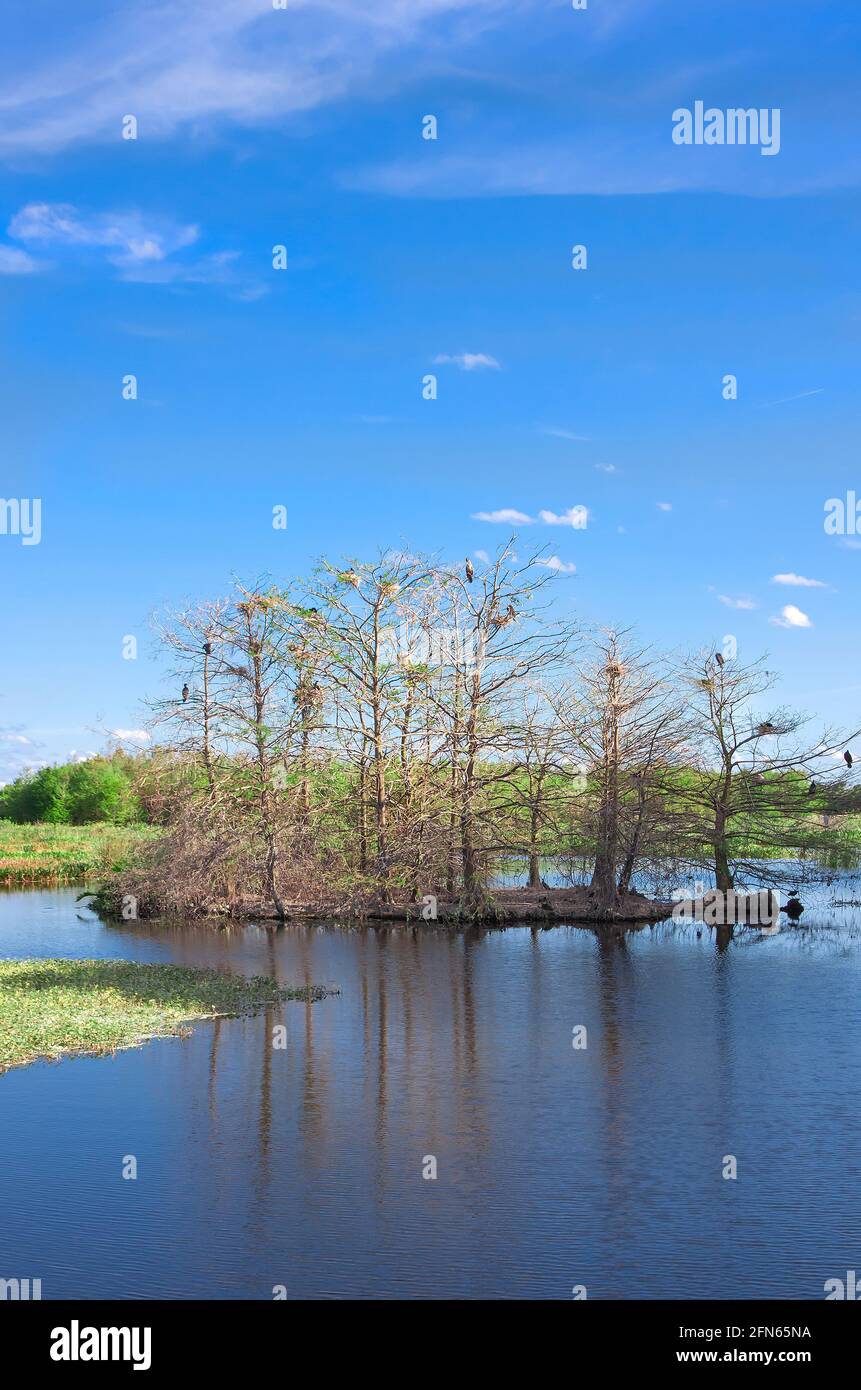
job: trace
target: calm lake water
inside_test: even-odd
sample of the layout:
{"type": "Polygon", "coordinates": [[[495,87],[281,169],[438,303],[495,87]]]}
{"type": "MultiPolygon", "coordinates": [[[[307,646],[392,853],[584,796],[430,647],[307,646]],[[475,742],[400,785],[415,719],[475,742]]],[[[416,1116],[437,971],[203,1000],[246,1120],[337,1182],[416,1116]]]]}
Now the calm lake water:
{"type": "Polygon", "coordinates": [[[277,1284],[292,1298],[570,1298],[573,1285],[586,1285],[589,1298],[822,1298],[824,1280],[861,1267],[861,909],[828,907],[832,897],[861,897],[856,885],[806,895],[805,927],[765,937],[745,929],[719,950],[713,933],[674,927],[600,935],[579,927],[458,933],[434,927],[348,930],[326,927],[105,926],[75,904],[75,890],[0,893],[0,957],[114,957],[213,966],[292,982],[337,983],[342,994],[311,1005],[292,1003],[254,1018],[197,1024],[190,1039],[162,1040],[110,1057],[40,1063],[0,1075],[0,1277],[42,1278],[44,1298],[270,1298],[277,1284]],[[138,1157],[138,1181],[122,1180],[123,1157],[138,1157]],[[284,1022],[288,1047],[273,1051],[270,1029],[284,1022]],[[724,1155],[737,1158],[738,1180],[722,1178],[724,1155]],[[588,1048],[572,1049],[572,1028],[587,1027],[588,1048]],[[426,1155],[437,1158],[437,1180],[421,1177],[426,1155]]]}

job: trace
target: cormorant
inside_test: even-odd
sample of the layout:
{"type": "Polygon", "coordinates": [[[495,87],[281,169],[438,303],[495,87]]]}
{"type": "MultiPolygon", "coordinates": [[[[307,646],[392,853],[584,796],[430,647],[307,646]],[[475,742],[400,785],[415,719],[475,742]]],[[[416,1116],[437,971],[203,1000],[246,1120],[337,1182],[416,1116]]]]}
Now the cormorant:
{"type": "Polygon", "coordinates": [[[465,562],[465,573],[467,582],[472,584],[474,576],[474,568],[470,559],[468,557],[465,562]]]}
{"type": "Polygon", "coordinates": [[[184,684],[181,691],[183,703],[187,702],[190,693],[188,685],[184,684]]]}
{"type": "Polygon", "coordinates": [[[203,648],[204,653],[206,656],[210,656],[212,651],[211,643],[208,641],[204,643],[203,648]]]}
{"type": "Polygon", "coordinates": [[[816,785],[815,781],[811,781],[809,785],[808,792],[808,797],[814,794],[816,790],[816,785]]]}
{"type": "Polygon", "coordinates": [[[845,751],[843,756],[848,768],[852,769],[853,763],[853,758],[851,753],[847,750],[845,751]]]}
{"type": "Polygon", "coordinates": [[[724,659],[721,653],[715,653],[715,659],[719,667],[723,668],[724,664],[724,659]]]}
{"type": "Polygon", "coordinates": [[[797,921],[805,910],[799,899],[797,892],[793,890],[790,894],[787,902],[782,909],[792,921],[797,921]]]}

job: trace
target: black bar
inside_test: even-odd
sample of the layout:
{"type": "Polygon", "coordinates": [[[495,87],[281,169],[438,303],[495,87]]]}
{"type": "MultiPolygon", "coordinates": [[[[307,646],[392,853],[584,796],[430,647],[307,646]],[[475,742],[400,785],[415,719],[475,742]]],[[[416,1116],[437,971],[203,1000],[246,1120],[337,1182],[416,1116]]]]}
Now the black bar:
{"type": "MultiPolygon", "coordinates": [[[[562,1354],[573,1371],[588,1358],[606,1374],[621,1371],[697,1370],[705,1364],[731,1369],[756,1365],[764,1371],[797,1366],[820,1373],[853,1365],[859,1336],[859,1309],[837,1301],[572,1301],[564,1308],[553,1302],[520,1303],[512,1322],[507,1302],[433,1300],[414,1332],[424,1339],[417,1369],[424,1379],[435,1363],[449,1373],[461,1359],[449,1337],[465,1338],[474,1356],[484,1347],[489,1359],[514,1346],[549,1373],[552,1357],[562,1354]]],[[[5,1361],[54,1378],[124,1373],[141,1375],[253,1373],[275,1369],[285,1374],[312,1365],[328,1376],[344,1355],[347,1373],[358,1376],[369,1350],[362,1333],[375,1338],[374,1361],[380,1352],[375,1339],[397,1335],[412,1318],[403,1307],[381,1326],[366,1300],[335,1300],[297,1308],[284,1301],[156,1301],[70,1302],[0,1303],[0,1333],[5,1361]],[[130,1353],[127,1360],[52,1360],[51,1346],[69,1351],[102,1345],[86,1329],[128,1329],[128,1337],[116,1338],[116,1349],[130,1353]],[[134,1373],[134,1360],[150,1362],[134,1373]],[[68,1343],[56,1330],[67,1329],[68,1343]],[[144,1329],[150,1332],[148,1355],[144,1329]]],[[[415,1372],[402,1364],[402,1373],[411,1378],[415,1372]]]]}

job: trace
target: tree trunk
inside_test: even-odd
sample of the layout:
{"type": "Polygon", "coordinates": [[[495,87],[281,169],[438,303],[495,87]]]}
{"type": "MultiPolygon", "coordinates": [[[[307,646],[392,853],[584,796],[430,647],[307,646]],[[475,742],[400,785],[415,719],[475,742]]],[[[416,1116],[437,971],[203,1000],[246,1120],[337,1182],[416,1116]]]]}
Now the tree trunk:
{"type": "Polygon", "coordinates": [[[616,877],[618,856],[618,803],[619,735],[617,708],[618,676],[610,674],[608,688],[609,727],[604,742],[604,772],[601,792],[602,800],[599,817],[597,850],[590,889],[597,906],[609,915],[619,906],[616,877]]]}
{"type": "Polygon", "coordinates": [[[359,803],[358,810],[359,832],[359,867],[362,874],[366,873],[367,869],[368,855],[367,851],[368,845],[366,807],[367,797],[367,781],[366,758],[361,756],[359,772],[359,803]]]}
{"type": "Polygon", "coordinates": [[[725,832],[725,818],[718,815],[715,822],[714,857],[714,862],[716,886],[718,890],[726,892],[732,890],[734,885],[734,880],[730,869],[725,832]]]}
{"type": "Polygon", "coordinates": [[[529,872],[528,887],[532,889],[539,889],[543,886],[540,869],[540,862],[538,854],[531,852],[529,858],[529,872]]]}
{"type": "Polygon", "coordinates": [[[541,783],[539,782],[532,808],[530,823],[529,869],[528,888],[537,889],[543,887],[540,869],[539,844],[541,783]]]}

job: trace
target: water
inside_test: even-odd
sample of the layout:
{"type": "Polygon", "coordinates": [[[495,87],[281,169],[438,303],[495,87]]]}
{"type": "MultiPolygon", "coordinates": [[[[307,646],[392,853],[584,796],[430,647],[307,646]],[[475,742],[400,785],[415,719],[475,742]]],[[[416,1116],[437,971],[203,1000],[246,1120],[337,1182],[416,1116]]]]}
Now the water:
{"type": "Polygon", "coordinates": [[[0,1277],[41,1278],[45,1298],[270,1298],[277,1284],[292,1298],[570,1298],[573,1285],[586,1285],[589,1298],[822,1298],[824,1281],[861,1266],[858,1119],[861,1090],[861,909],[828,909],[828,898],[861,896],[840,884],[809,903],[805,928],[766,938],[746,930],[719,951],[713,935],[666,926],[625,935],[568,928],[459,932],[434,927],[348,930],[312,925],[283,929],[105,925],[74,904],[75,890],[0,894],[0,956],[124,957],[215,966],[297,982],[338,983],[342,994],[314,1004],[292,1003],[253,1018],[196,1024],[191,1038],[161,1040],[113,1056],[40,1063],[0,1075],[0,1277]],[[276,1021],[287,1026],[286,1051],[268,1045],[276,1021]],[[137,1156],[138,1181],[122,1180],[123,1158],[137,1156]],[[587,1026],[588,1048],[572,1049],[572,1027],[587,1026]],[[721,1177],[726,1154],[737,1158],[738,1180],[721,1177]],[[427,1155],[437,1158],[437,1180],[421,1178],[427,1155]]]}

